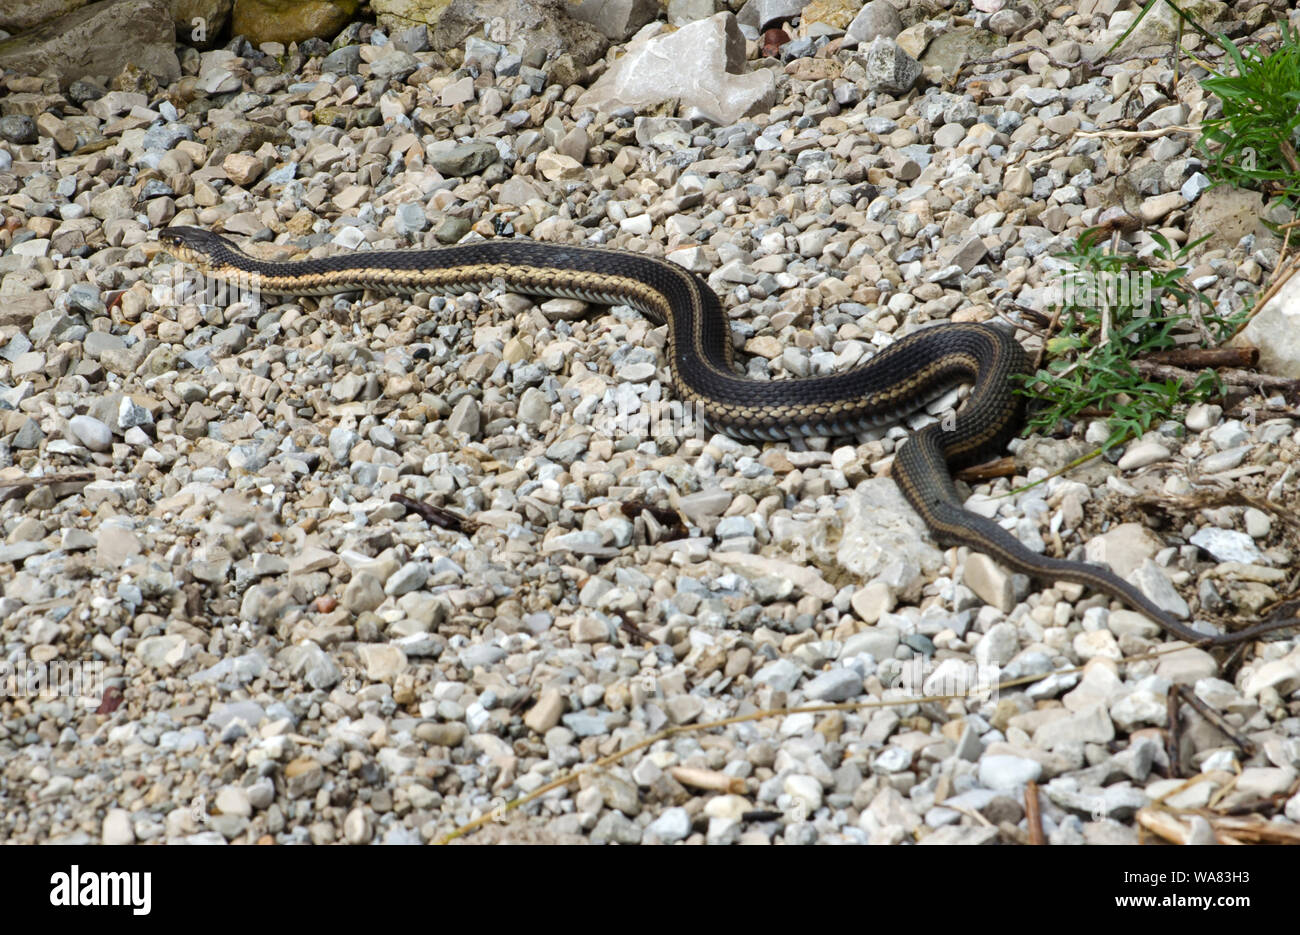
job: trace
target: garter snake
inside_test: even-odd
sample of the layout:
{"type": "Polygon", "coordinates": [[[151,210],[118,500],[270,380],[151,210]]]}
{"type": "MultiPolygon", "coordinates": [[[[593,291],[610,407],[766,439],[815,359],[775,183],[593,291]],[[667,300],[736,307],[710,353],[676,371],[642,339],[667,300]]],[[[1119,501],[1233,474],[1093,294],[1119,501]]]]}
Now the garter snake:
{"type": "Polygon", "coordinates": [[[1196,644],[1227,645],[1296,624],[1295,619],[1273,620],[1231,633],[1208,636],[1175,619],[1134,586],[1103,567],[1036,554],[996,523],[965,510],[949,473],[949,466],[970,464],[997,453],[1021,425],[1021,397],[1013,391],[1014,378],[1029,371],[1028,356],[1008,331],[982,323],[949,323],[914,331],[875,354],[867,363],[840,373],[767,382],[741,377],[733,368],[731,331],[715,293],[702,279],[673,262],[629,252],[519,240],[484,241],[428,250],[377,251],[287,262],[264,262],[246,255],[219,234],[195,228],[172,226],[159,234],[173,256],[216,278],[274,295],[321,295],[364,290],[393,294],[460,294],[498,285],[517,293],[631,306],[667,328],[674,393],[711,427],[734,437],[761,441],[813,435],[843,435],[894,422],[926,405],[959,381],[973,384],[971,395],[954,420],[924,427],[897,450],[892,476],[938,542],[945,546],[966,545],[1033,579],[1077,582],[1128,604],[1177,637],[1196,644]]]}

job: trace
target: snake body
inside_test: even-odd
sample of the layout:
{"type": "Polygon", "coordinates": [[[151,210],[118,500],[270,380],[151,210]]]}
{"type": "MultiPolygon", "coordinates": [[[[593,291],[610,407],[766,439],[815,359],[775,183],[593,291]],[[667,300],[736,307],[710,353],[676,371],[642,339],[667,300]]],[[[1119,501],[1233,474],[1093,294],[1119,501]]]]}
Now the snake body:
{"type": "Polygon", "coordinates": [[[972,464],[999,452],[1021,423],[1021,397],[1014,392],[1015,377],[1030,371],[1028,356],[1008,331],[983,323],[948,323],[915,331],[878,352],[866,363],[838,374],[771,381],[746,379],[734,371],[730,329],[716,294],[701,278],[672,262],[628,252],[518,240],[485,241],[429,250],[376,251],[289,262],[266,262],[248,256],[220,235],[201,229],[174,226],[160,233],[171,254],[211,276],[275,295],[321,295],[364,290],[393,294],[460,294],[499,284],[516,293],[631,306],[667,328],[674,393],[713,429],[752,441],[816,435],[844,435],[900,420],[962,381],[973,384],[970,397],[952,422],[926,425],[898,449],[892,473],[903,494],[942,546],[964,545],[988,555],[1010,569],[1047,582],[1062,580],[1081,584],[1128,604],[1174,635],[1191,643],[1217,645],[1238,643],[1296,623],[1292,619],[1269,621],[1240,631],[1209,636],[1178,621],[1131,584],[1103,567],[1036,554],[996,523],[964,509],[948,466],[972,464]]]}

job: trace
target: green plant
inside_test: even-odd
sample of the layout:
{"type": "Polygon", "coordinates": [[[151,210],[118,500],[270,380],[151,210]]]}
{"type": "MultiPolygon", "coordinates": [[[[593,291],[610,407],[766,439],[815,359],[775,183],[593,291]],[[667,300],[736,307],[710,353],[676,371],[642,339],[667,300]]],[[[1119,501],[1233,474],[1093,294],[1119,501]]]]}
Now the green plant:
{"type": "MultiPolygon", "coordinates": [[[[1187,267],[1179,265],[1198,241],[1175,250],[1160,233],[1151,234],[1157,245],[1153,262],[1108,251],[1094,228],[1080,235],[1072,251],[1058,255],[1074,267],[1065,273],[1058,316],[1060,331],[1046,340],[1047,364],[1029,377],[1019,391],[1042,402],[1027,422],[1026,432],[1050,430],[1063,420],[1072,420],[1089,413],[1107,414],[1111,431],[1103,450],[1139,435],[1172,416],[1179,405],[1212,397],[1221,393],[1221,383],[1213,370],[1202,373],[1190,387],[1173,380],[1158,382],[1142,376],[1134,361],[1143,355],[1179,346],[1174,337],[1191,319],[1192,304],[1208,305],[1186,279],[1187,267]]],[[[1205,328],[1216,338],[1231,334],[1236,322],[1214,315],[1204,317],[1205,328]]]]}
{"type": "Polygon", "coordinates": [[[1278,48],[1266,55],[1257,45],[1241,49],[1225,35],[1213,35],[1172,0],[1148,0],[1135,18],[1101,58],[1106,58],[1122,44],[1157,3],[1163,2],[1176,13],[1180,29],[1172,50],[1176,66],[1183,26],[1189,26],[1208,42],[1220,47],[1232,64],[1236,74],[1218,71],[1191,55],[1212,74],[1201,81],[1203,87],[1221,99],[1223,116],[1205,121],[1198,147],[1211,163],[1211,170],[1219,182],[1260,190],[1284,204],[1293,214],[1300,206],[1300,160],[1296,159],[1300,143],[1300,30],[1292,29],[1284,19],[1277,22],[1282,35],[1278,48]]]}
{"type": "MultiPolygon", "coordinates": [[[[1040,401],[1026,425],[1026,433],[1051,430],[1060,422],[1098,413],[1108,417],[1110,433],[1101,450],[1140,435],[1173,415],[1178,406],[1220,395],[1223,387],[1216,373],[1206,370],[1190,381],[1146,379],[1135,362],[1143,355],[1180,346],[1174,336],[1192,321],[1208,343],[1217,344],[1231,336],[1251,315],[1250,305],[1229,316],[1195,314],[1209,306],[1185,278],[1188,269],[1180,264],[1200,240],[1175,250],[1159,232],[1150,234],[1157,245],[1152,262],[1107,251],[1097,228],[1081,234],[1072,251],[1059,255],[1073,266],[1065,275],[1066,291],[1058,310],[1059,331],[1046,339],[1046,365],[1025,379],[1019,391],[1040,401]],[[1118,280],[1136,275],[1146,278],[1147,290],[1112,295],[1105,290],[1084,290],[1084,298],[1071,297],[1070,284],[1118,280]]],[[[1295,213],[1300,206],[1300,32],[1280,21],[1281,43],[1267,55],[1256,46],[1242,50],[1225,35],[1213,36],[1171,0],[1149,0],[1106,55],[1122,44],[1157,3],[1165,2],[1179,16],[1180,30],[1173,49],[1176,58],[1183,24],[1223,49],[1236,74],[1213,72],[1200,83],[1222,101],[1222,116],[1204,122],[1199,146],[1217,182],[1261,190],[1295,213]]]]}
{"type": "Polygon", "coordinates": [[[1281,44],[1267,56],[1256,46],[1242,50],[1224,35],[1217,40],[1232,61],[1236,74],[1214,73],[1200,81],[1203,87],[1222,101],[1222,116],[1204,122],[1199,145],[1210,161],[1212,171],[1219,181],[1263,191],[1294,212],[1300,207],[1300,167],[1296,150],[1300,143],[1300,31],[1279,20],[1281,44]]]}

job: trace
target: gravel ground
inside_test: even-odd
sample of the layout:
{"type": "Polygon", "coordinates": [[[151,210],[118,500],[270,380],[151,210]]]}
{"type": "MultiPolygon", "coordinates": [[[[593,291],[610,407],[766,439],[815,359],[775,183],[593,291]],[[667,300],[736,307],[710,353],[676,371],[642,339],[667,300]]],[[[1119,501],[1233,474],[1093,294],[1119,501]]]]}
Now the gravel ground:
{"type": "MultiPolygon", "coordinates": [[[[88,697],[18,690],[0,701],[0,838],[18,842],[427,843],[578,768],[582,775],[499,817],[470,841],[758,843],[981,843],[1026,841],[1025,782],[1039,782],[1042,829],[1051,843],[1137,842],[1139,810],[1163,801],[1195,841],[1213,840],[1213,812],[1274,797],[1268,828],[1293,835],[1300,820],[1300,651],[1293,636],[1255,645],[1233,661],[1169,643],[1146,619],[1069,585],[1042,590],[963,550],[938,551],[886,476],[902,427],[846,440],[755,446],[701,432],[655,437],[626,430],[669,396],[664,332],[632,311],[490,293],[460,298],[206,296],[155,240],[169,223],[224,230],[267,259],[516,235],[664,255],[705,276],[723,298],[748,376],[764,379],[839,371],[929,320],[979,320],[1041,301],[1060,271],[1057,254],[1101,214],[1120,179],[1146,223],[1185,240],[1205,188],[1185,133],[1122,142],[1078,135],[1140,113],[1144,130],[1195,122],[1206,104],[1193,76],[1151,59],[1073,67],[1106,23],[1063,9],[1015,29],[993,74],[899,99],[870,87],[859,56],[817,39],[768,61],[778,95],[771,109],[722,128],[669,116],[576,114],[579,87],[484,41],[446,57],[369,27],[353,28],[330,57],[248,47],[185,53],[175,86],[71,87],[63,118],[0,125],[0,576],[3,655],[19,674],[85,663],[88,697]],[[668,736],[598,769],[595,762],[665,730],[787,705],[891,701],[857,710],[791,713],[668,736]],[[1182,698],[1178,779],[1162,731],[1174,692],[1188,691],[1251,747],[1246,752],[1182,698]],[[978,699],[916,702],[922,692],[1071,669],[978,699]],[[462,530],[433,527],[394,493],[470,518],[462,530]]],[[[991,499],[1084,451],[1103,426],[1013,444],[1023,475],[972,488],[970,507],[997,517],[1032,547],[1109,562],[1170,608],[1200,619],[1253,615],[1293,586],[1300,431],[1281,400],[1253,399],[1258,418],[1203,405],[1096,464],[1008,498],[991,499]]],[[[1236,308],[1278,262],[1278,244],[1249,233],[1199,249],[1192,275],[1221,308],[1236,308]]],[[[10,93],[49,93],[39,79],[8,78],[10,93]]]]}

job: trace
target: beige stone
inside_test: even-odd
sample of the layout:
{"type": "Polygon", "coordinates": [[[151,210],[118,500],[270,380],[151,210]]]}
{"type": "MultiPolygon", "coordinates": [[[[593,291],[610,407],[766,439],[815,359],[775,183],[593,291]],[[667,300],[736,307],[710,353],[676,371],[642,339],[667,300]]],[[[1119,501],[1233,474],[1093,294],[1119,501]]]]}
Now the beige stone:
{"type": "Polygon", "coordinates": [[[1008,613],[1015,605],[1014,593],[1010,577],[1003,568],[983,553],[973,553],[968,556],[962,570],[962,580],[980,599],[1004,613],[1008,613]]]}
{"type": "Polygon", "coordinates": [[[61,86],[66,87],[77,79],[90,76],[111,79],[130,63],[163,81],[172,82],[180,78],[180,68],[174,47],[175,37],[167,0],[100,0],[32,29],[20,38],[0,42],[0,70],[8,69],[23,74],[38,74],[49,70],[57,75],[61,86]]]}
{"type": "Polygon", "coordinates": [[[261,160],[249,154],[235,153],[226,157],[222,163],[222,167],[230,181],[237,185],[246,186],[253,184],[262,174],[264,170],[261,160]]]}
{"type": "Polygon", "coordinates": [[[347,25],[356,14],[359,0],[235,0],[231,31],[246,37],[255,44],[266,42],[278,42],[285,45],[311,38],[331,39],[347,25]]]}

